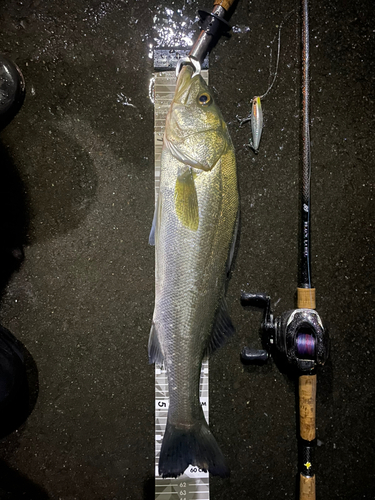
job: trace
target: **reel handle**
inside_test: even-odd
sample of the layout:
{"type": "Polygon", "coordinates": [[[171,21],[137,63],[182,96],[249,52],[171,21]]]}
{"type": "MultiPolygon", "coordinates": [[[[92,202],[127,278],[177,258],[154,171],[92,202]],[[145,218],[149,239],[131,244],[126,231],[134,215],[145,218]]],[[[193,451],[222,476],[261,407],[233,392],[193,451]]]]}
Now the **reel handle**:
{"type": "MultiPolygon", "coordinates": [[[[241,305],[244,307],[253,307],[264,310],[263,326],[262,330],[265,330],[266,325],[270,323],[270,297],[263,293],[251,293],[242,291],[241,296],[241,305]]],[[[241,357],[242,361],[246,363],[259,364],[263,364],[268,360],[269,356],[268,350],[264,349],[253,349],[248,347],[244,347],[241,353],[241,357]]]]}

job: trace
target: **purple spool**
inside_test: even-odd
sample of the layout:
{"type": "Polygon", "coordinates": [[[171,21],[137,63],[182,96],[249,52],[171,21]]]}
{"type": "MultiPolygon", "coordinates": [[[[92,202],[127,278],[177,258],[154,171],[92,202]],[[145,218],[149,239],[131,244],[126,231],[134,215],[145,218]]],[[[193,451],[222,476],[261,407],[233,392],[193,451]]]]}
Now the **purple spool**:
{"type": "Polygon", "coordinates": [[[315,337],[309,334],[300,334],[297,338],[297,353],[298,357],[303,358],[315,359],[315,337]]]}

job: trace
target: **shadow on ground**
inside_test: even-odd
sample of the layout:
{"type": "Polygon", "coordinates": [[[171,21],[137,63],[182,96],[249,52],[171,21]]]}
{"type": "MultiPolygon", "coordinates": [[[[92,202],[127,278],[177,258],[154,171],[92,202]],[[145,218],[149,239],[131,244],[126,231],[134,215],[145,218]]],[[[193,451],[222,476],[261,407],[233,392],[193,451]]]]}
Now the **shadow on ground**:
{"type": "MultiPolygon", "coordinates": [[[[24,259],[24,246],[27,242],[28,214],[25,188],[14,164],[5,146],[0,141],[0,157],[1,161],[0,182],[0,224],[0,295],[2,295],[7,284],[13,273],[19,270],[24,259]]],[[[23,359],[23,364],[17,354],[11,358],[19,366],[16,371],[18,375],[14,381],[13,388],[5,404],[1,407],[0,424],[0,438],[7,436],[20,426],[30,415],[36,403],[39,388],[37,367],[31,354],[21,342],[17,340],[17,347],[23,359]]],[[[0,334],[8,337],[9,333],[5,328],[0,326],[0,334]]]]}
{"type": "Polygon", "coordinates": [[[0,478],[1,476],[0,496],[2,500],[18,500],[21,498],[26,498],[29,500],[46,500],[50,498],[43,488],[36,484],[27,477],[18,471],[10,467],[7,463],[0,459],[0,478]]]}
{"type": "Polygon", "coordinates": [[[0,289],[2,293],[12,274],[19,269],[24,259],[24,253],[23,248],[27,241],[27,237],[28,217],[26,207],[27,206],[25,189],[6,147],[0,141],[0,161],[1,165],[0,174],[0,213],[3,215],[0,218],[0,289]]]}

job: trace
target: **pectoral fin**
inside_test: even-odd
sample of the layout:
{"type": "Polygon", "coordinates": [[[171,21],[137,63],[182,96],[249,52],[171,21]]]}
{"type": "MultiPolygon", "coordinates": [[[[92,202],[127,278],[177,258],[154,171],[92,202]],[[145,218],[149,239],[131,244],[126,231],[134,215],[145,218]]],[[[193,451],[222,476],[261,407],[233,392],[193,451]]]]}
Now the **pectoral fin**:
{"type": "Polygon", "coordinates": [[[186,227],[194,231],[198,230],[199,220],[199,215],[197,194],[192,171],[190,168],[177,177],[174,197],[176,213],[181,223],[186,227]]]}

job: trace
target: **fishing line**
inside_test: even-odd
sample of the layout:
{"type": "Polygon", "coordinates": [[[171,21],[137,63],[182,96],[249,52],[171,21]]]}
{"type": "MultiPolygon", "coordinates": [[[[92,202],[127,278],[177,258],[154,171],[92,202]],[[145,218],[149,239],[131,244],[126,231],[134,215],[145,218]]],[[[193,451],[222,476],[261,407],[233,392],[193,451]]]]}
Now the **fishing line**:
{"type": "MultiPolygon", "coordinates": [[[[250,101],[252,108],[250,115],[244,119],[240,119],[237,115],[241,127],[246,122],[250,120],[251,121],[252,137],[249,141],[249,146],[253,149],[255,153],[258,153],[263,127],[263,115],[261,103],[261,100],[265,98],[271,90],[277,78],[280,57],[281,45],[281,30],[284,24],[295,10],[291,10],[280,24],[278,34],[278,46],[275,71],[273,79],[270,85],[264,94],[253,97],[250,101]]],[[[271,47],[270,59],[272,62],[272,49],[271,47]]]]}
{"type": "Polygon", "coordinates": [[[296,346],[297,354],[302,358],[314,359],[315,353],[315,341],[314,337],[310,334],[301,334],[297,336],[296,346]]]}
{"type": "MultiPolygon", "coordinates": [[[[280,23],[278,35],[278,46],[276,62],[274,77],[272,83],[264,94],[259,96],[261,98],[259,99],[264,99],[270,91],[272,88],[275,82],[277,76],[279,63],[280,56],[281,42],[281,30],[283,26],[283,25],[289,18],[294,11],[294,8],[293,10],[289,12],[281,23],[280,23]]],[[[271,55],[272,53],[272,48],[271,50],[271,55]]],[[[253,100],[249,102],[251,102],[254,100],[252,99],[253,100]]]]}

